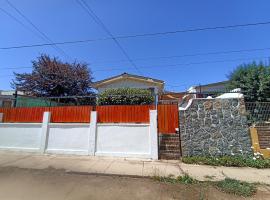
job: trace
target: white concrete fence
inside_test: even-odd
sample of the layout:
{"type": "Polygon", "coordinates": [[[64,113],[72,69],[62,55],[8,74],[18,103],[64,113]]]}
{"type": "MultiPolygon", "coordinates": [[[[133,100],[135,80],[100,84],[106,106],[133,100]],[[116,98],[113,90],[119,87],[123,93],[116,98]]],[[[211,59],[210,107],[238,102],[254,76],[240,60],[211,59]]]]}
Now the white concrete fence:
{"type": "MultiPolygon", "coordinates": [[[[43,112],[43,123],[0,123],[0,149],[37,152],[44,153],[51,153],[83,155],[113,156],[126,157],[132,157],[154,159],[158,159],[157,122],[157,110],[150,110],[150,123],[139,124],[135,123],[97,123],[97,111],[91,111],[91,120],[89,124],[85,123],[50,123],[50,112],[43,112]]],[[[2,116],[0,112],[0,118],[2,116]]]]}

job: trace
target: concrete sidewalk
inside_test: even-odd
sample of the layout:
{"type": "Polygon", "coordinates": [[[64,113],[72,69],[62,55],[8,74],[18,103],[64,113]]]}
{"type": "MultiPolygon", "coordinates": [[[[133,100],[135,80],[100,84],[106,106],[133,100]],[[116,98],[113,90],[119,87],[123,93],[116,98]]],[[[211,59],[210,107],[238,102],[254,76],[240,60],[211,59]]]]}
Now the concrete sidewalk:
{"type": "Polygon", "coordinates": [[[62,169],[68,172],[73,173],[105,174],[112,175],[146,176],[167,176],[171,175],[178,176],[186,173],[195,178],[202,181],[209,180],[207,181],[221,180],[226,177],[249,182],[257,182],[270,184],[270,169],[241,168],[229,167],[216,167],[201,165],[191,165],[185,164],[179,161],[171,161],[163,160],[159,161],[131,159],[123,158],[81,156],[57,155],[42,155],[30,153],[4,151],[0,151],[0,168],[7,167],[13,167],[35,169],[44,169],[49,168],[62,169]]]}

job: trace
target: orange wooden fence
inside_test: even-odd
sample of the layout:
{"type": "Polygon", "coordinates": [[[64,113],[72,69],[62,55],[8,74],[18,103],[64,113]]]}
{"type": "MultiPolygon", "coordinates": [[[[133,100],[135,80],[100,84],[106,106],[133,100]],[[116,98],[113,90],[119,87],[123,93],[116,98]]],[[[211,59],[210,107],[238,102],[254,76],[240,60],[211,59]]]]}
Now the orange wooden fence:
{"type": "Polygon", "coordinates": [[[51,122],[57,123],[66,122],[81,123],[85,123],[90,122],[90,113],[93,108],[92,106],[64,106],[62,107],[42,107],[20,108],[0,108],[0,113],[4,113],[4,117],[3,121],[6,122],[12,122],[10,123],[19,122],[29,122],[38,123],[42,122],[43,114],[46,110],[51,112],[51,122]]]}
{"type": "MultiPolygon", "coordinates": [[[[0,108],[0,113],[4,113],[3,122],[12,122],[10,123],[19,122],[24,123],[31,122],[38,123],[42,122],[43,114],[46,110],[47,111],[51,112],[51,122],[56,123],[90,123],[90,113],[93,109],[97,111],[98,120],[97,118],[98,123],[149,123],[149,110],[155,109],[155,105],[113,105],[111,106],[74,106],[52,107],[42,107],[20,108],[0,108]]],[[[175,128],[178,128],[179,124],[178,117],[178,105],[158,105],[158,132],[164,134],[172,134],[176,132],[175,128]]]]}
{"type": "Polygon", "coordinates": [[[96,107],[98,122],[101,123],[149,123],[149,110],[154,109],[155,109],[155,105],[114,105],[110,106],[98,106],[96,107]]]}
{"type": "Polygon", "coordinates": [[[43,112],[48,111],[49,111],[49,108],[43,107],[35,107],[31,108],[0,108],[0,113],[4,113],[3,123],[4,122],[10,122],[12,123],[17,122],[29,122],[38,123],[42,122],[43,114],[43,112]]]}
{"type": "Polygon", "coordinates": [[[75,123],[90,123],[90,112],[95,109],[98,113],[98,122],[101,123],[149,123],[149,109],[155,109],[155,105],[132,105],[128,106],[124,105],[115,105],[113,106],[95,106],[97,107],[89,106],[74,106],[52,107],[42,107],[20,108],[0,108],[0,113],[4,113],[4,117],[3,122],[9,122],[13,123],[18,122],[24,123],[30,122],[34,123],[38,123],[42,122],[43,112],[47,111],[51,112],[51,122],[56,123],[66,122],[75,123]]]}
{"type": "Polygon", "coordinates": [[[58,123],[62,122],[80,123],[90,123],[90,114],[94,107],[92,106],[66,106],[61,107],[52,107],[50,108],[51,116],[51,122],[58,123]]]}
{"type": "Polygon", "coordinates": [[[178,105],[172,105],[174,104],[168,105],[170,104],[165,104],[163,105],[158,105],[158,110],[157,108],[158,114],[158,132],[161,134],[172,134],[176,133],[176,128],[179,128],[179,118],[178,105]]]}

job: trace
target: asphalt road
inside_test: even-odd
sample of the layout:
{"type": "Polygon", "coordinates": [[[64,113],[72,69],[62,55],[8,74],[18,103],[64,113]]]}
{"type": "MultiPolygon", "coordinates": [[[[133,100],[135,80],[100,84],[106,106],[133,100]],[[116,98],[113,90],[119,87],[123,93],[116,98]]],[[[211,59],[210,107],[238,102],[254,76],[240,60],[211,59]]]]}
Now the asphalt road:
{"type": "MultiPolygon", "coordinates": [[[[243,199],[238,197],[221,192],[210,186],[171,184],[160,183],[149,178],[142,178],[126,177],[99,175],[80,174],[68,173],[62,170],[48,169],[44,170],[22,169],[10,167],[3,168],[0,168],[0,200],[44,200],[93,200],[97,199],[99,200],[114,199],[116,200],[127,199],[131,200],[136,199],[152,200],[165,199],[184,199],[182,200],[216,199],[220,200],[225,199],[243,199]]],[[[270,199],[270,194],[265,192],[261,192],[254,198],[259,199],[270,199]]]]}

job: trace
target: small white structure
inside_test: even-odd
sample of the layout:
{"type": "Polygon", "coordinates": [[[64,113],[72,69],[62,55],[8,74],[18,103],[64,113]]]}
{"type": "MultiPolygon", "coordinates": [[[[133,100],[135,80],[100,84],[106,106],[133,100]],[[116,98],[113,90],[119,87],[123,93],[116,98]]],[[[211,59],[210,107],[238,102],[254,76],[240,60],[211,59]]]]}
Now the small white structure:
{"type": "Polygon", "coordinates": [[[153,91],[153,93],[157,95],[159,93],[163,92],[164,86],[164,81],[148,77],[141,76],[129,74],[128,73],[124,73],[117,76],[112,77],[102,80],[98,81],[94,83],[93,87],[99,91],[97,92],[102,92],[106,90],[107,89],[128,88],[133,88],[148,89],[153,91]]]}
{"type": "Polygon", "coordinates": [[[150,119],[150,123],[141,124],[131,123],[97,123],[97,111],[91,111],[91,123],[50,123],[50,112],[44,112],[42,123],[0,123],[0,149],[46,153],[72,154],[83,155],[102,155],[107,156],[130,157],[153,159],[158,159],[158,146],[157,123],[157,110],[149,110],[150,119]]]}
{"type": "Polygon", "coordinates": [[[229,98],[244,98],[244,96],[241,92],[241,89],[240,88],[236,88],[236,89],[230,91],[230,93],[225,93],[221,95],[216,97],[216,98],[220,98],[224,99],[229,98]]]}
{"type": "MultiPolygon", "coordinates": [[[[231,99],[235,98],[238,99],[244,98],[244,96],[241,92],[241,89],[239,88],[238,88],[231,90],[230,93],[225,93],[216,97],[215,99],[231,99]]],[[[180,112],[182,110],[187,110],[189,108],[193,101],[193,99],[196,99],[196,96],[192,94],[188,94],[184,96],[182,104],[179,107],[180,112]]],[[[213,99],[213,97],[212,96],[208,96],[204,99],[213,99]]],[[[194,88],[192,87],[189,89],[191,90],[194,88]]]]}

